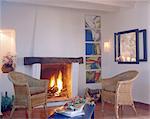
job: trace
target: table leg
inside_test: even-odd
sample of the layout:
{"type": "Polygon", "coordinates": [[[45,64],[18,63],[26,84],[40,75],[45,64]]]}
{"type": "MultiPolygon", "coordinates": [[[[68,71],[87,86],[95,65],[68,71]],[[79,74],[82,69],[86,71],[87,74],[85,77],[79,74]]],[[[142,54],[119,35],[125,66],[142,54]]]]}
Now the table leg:
{"type": "Polygon", "coordinates": [[[94,119],[94,110],[91,117],[91,119],[94,119]]]}

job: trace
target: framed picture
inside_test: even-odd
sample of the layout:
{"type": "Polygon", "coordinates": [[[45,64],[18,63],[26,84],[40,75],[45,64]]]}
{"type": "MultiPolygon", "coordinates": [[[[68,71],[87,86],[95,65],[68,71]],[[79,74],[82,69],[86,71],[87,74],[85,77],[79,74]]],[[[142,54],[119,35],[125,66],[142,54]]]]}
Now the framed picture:
{"type": "Polygon", "coordinates": [[[134,63],[138,63],[142,61],[143,63],[143,61],[147,61],[147,34],[146,29],[138,30],[139,29],[136,29],[132,30],[126,31],[115,33],[114,34],[114,61],[120,63],[130,63],[130,64],[134,63]]]}
{"type": "Polygon", "coordinates": [[[101,55],[100,44],[101,43],[86,43],[86,55],[101,55]]]}
{"type": "Polygon", "coordinates": [[[90,15],[86,15],[85,18],[85,28],[88,29],[100,29],[101,27],[101,17],[100,16],[90,15]]]}
{"type": "Polygon", "coordinates": [[[114,33],[114,61],[117,62],[117,58],[119,57],[118,54],[118,34],[116,33],[114,33]]]}
{"type": "Polygon", "coordinates": [[[100,82],[101,75],[101,71],[87,71],[86,74],[86,83],[96,83],[100,82]]]}
{"type": "Polygon", "coordinates": [[[100,30],[91,29],[87,29],[86,28],[85,33],[86,42],[96,42],[100,41],[101,36],[100,35],[100,30]]]}
{"type": "Polygon", "coordinates": [[[129,63],[127,64],[135,63],[135,64],[139,63],[139,43],[138,38],[139,40],[138,33],[138,29],[134,29],[132,30],[120,32],[118,32],[118,57],[117,56],[118,60],[117,58],[118,63],[129,63]]]}
{"type": "Polygon", "coordinates": [[[86,57],[86,70],[99,69],[101,69],[101,57],[86,57]]]}

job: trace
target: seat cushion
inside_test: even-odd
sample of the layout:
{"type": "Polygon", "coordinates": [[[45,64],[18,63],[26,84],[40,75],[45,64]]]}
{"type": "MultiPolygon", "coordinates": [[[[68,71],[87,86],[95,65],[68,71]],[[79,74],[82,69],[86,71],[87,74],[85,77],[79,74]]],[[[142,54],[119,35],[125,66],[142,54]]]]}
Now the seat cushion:
{"type": "Polygon", "coordinates": [[[33,95],[43,93],[45,92],[45,88],[43,87],[30,87],[30,91],[31,95],[33,95]]]}
{"type": "Polygon", "coordinates": [[[110,86],[105,86],[103,89],[103,90],[113,92],[117,91],[116,90],[116,85],[108,85],[110,86]]]}

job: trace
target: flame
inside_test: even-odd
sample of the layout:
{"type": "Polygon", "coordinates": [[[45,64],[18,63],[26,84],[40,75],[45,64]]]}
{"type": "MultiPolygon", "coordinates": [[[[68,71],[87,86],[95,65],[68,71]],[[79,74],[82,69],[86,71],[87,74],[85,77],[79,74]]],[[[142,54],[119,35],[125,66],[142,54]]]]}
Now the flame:
{"type": "Polygon", "coordinates": [[[60,70],[58,76],[57,81],[58,93],[60,93],[63,87],[62,76],[62,72],[60,70]]]}
{"type": "Polygon", "coordinates": [[[62,73],[60,70],[58,73],[58,76],[56,80],[56,75],[53,75],[50,79],[49,87],[52,88],[56,88],[57,86],[58,90],[57,93],[56,91],[54,95],[57,96],[59,96],[61,92],[61,91],[63,88],[62,74],[62,73]]]}
{"type": "Polygon", "coordinates": [[[55,77],[53,75],[50,80],[50,82],[49,87],[53,87],[55,84],[55,77]]]}

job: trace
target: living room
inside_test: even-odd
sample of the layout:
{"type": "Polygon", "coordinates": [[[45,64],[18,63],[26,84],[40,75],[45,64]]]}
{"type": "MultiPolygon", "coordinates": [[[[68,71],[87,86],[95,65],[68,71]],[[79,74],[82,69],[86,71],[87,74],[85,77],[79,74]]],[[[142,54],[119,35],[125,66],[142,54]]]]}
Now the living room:
{"type": "MultiPolygon", "coordinates": [[[[15,37],[16,49],[16,65],[15,70],[33,76],[33,65],[24,65],[24,57],[42,57],[73,58],[77,58],[81,57],[84,59],[82,64],[77,64],[73,70],[75,73],[73,78],[78,78],[78,90],[76,90],[79,96],[84,96],[85,90],[87,87],[93,89],[101,89],[101,83],[86,83],[86,77],[85,60],[86,56],[85,51],[85,15],[93,15],[100,16],[101,20],[101,40],[100,44],[101,48],[101,75],[102,79],[104,78],[111,77],[122,72],[130,70],[139,70],[139,75],[138,79],[134,81],[133,86],[133,101],[150,105],[150,84],[150,80],[149,70],[150,72],[149,54],[150,50],[147,48],[148,59],[146,62],[139,62],[139,64],[119,64],[114,61],[114,33],[133,29],[147,29],[147,47],[149,46],[149,40],[150,16],[149,14],[150,10],[150,6],[149,2],[145,0],[144,2],[133,0],[132,3],[128,0],[116,5],[114,1],[113,5],[106,6],[105,1],[101,6],[94,5],[97,3],[92,3],[89,5],[91,1],[89,3],[83,4],[84,2],[79,3],[73,2],[74,6],[64,0],[57,3],[51,1],[49,2],[32,2],[24,0],[21,2],[18,0],[0,0],[0,21],[0,27],[3,29],[11,29],[15,30],[16,38],[15,37]],[[109,42],[110,47],[109,47],[108,51],[105,51],[104,44],[105,42],[109,42]]],[[[6,90],[10,96],[14,93],[12,85],[3,80],[1,84],[2,87],[0,92],[4,94],[6,90]]]]}

